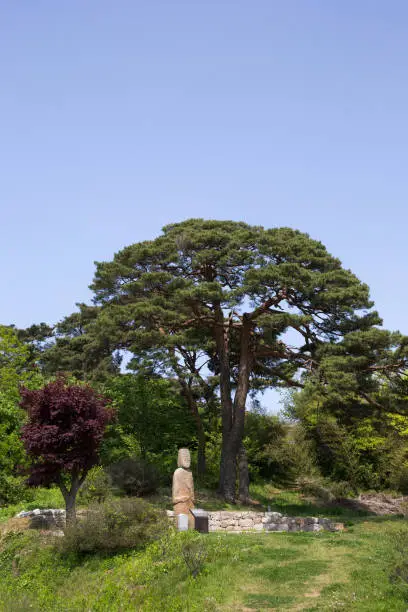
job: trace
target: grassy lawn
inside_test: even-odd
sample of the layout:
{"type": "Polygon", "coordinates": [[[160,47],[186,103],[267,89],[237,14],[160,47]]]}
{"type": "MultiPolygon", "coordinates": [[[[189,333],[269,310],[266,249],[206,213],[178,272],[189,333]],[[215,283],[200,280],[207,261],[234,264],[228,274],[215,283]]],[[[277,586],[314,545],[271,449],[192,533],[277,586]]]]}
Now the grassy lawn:
{"type": "Polygon", "coordinates": [[[0,549],[0,609],[9,612],[28,610],[43,611],[106,611],[132,610],[173,612],[180,611],[210,611],[315,610],[405,611],[408,606],[401,591],[389,582],[396,534],[402,530],[408,531],[404,519],[360,519],[344,533],[327,533],[211,534],[207,536],[192,535],[206,543],[208,555],[203,571],[194,579],[190,575],[181,553],[182,544],[191,534],[174,534],[164,542],[154,543],[145,551],[107,557],[60,557],[50,541],[38,532],[26,531],[4,537],[0,549]]]}
{"type": "MultiPolygon", "coordinates": [[[[132,551],[107,557],[91,556],[61,555],[49,535],[29,530],[12,532],[24,525],[24,521],[10,519],[18,510],[40,507],[61,507],[62,500],[57,490],[38,490],[31,502],[0,510],[0,610],[6,612],[32,610],[40,612],[95,612],[138,610],[149,612],[220,611],[306,610],[323,612],[327,610],[396,611],[405,612],[408,608],[408,588],[392,584],[389,577],[395,563],[397,542],[404,533],[408,539],[408,522],[402,518],[364,516],[348,509],[325,506],[304,498],[295,491],[281,491],[269,485],[253,486],[251,494],[257,504],[252,509],[268,507],[293,516],[324,516],[336,518],[348,525],[344,533],[283,533],[211,534],[204,536],[196,534],[171,534],[164,540],[153,544],[143,551],[132,551]],[[182,554],[183,547],[190,538],[201,540],[207,550],[207,557],[202,571],[195,579],[191,576],[182,554]]],[[[229,508],[210,491],[198,490],[198,505],[210,509],[229,508]]],[[[171,507],[171,501],[166,490],[153,500],[163,507],[171,507]]]]}

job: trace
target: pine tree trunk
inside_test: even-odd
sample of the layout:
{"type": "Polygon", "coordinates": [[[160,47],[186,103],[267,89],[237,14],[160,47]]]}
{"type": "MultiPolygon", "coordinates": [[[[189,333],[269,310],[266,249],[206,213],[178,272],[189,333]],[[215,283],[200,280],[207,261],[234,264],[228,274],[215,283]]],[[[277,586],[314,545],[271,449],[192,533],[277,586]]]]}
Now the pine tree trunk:
{"type": "Polygon", "coordinates": [[[249,495],[249,473],[247,455],[245,447],[242,442],[238,454],[238,463],[239,485],[239,499],[241,503],[248,504],[250,500],[249,495]]]}
{"type": "MultiPolygon", "coordinates": [[[[236,497],[237,460],[244,434],[246,400],[249,388],[249,379],[252,363],[252,358],[250,350],[251,321],[244,316],[241,332],[239,372],[238,381],[232,406],[230,412],[231,393],[227,395],[226,391],[230,388],[230,375],[229,358],[227,363],[228,352],[224,350],[223,357],[220,361],[220,374],[221,398],[222,402],[226,398],[226,404],[223,408],[223,439],[220,472],[220,484],[219,491],[228,502],[233,503],[236,497]],[[225,386],[223,397],[223,382],[225,386]]],[[[247,482],[243,487],[243,494],[248,487],[249,483],[246,475],[247,482]]],[[[242,479],[245,479],[243,467],[242,479]]],[[[245,494],[249,498],[249,491],[245,494]]]]}
{"type": "Polygon", "coordinates": [[[204,427],[198,408],[197,403],[193,395],[192,391],[186,383],[184,379],[180,375],[179,381],[182,391],[184,397],[195,421],[196,426],[198,446],[197,451],[197,468],[198,478],[204,475],[206,471],[206,439],[204,427]]]}
{"type": "Polygon", "coordinates": [[[198,476],[201,477],[205,475],[206,471],[206,440],[204,428],[201,419],[200,420],[199,424],[197,423],[198,448],[197,451],[197,468],[198,476]]]}
{"type": "Polygon", "coordinates": [[[236,480],[237,476],[236,463],[236,453],[234,448],[230,447],[224,450],[223,463],[223,469],[222,480],[220,483],[221,494],[228,503],[235,503],[236,497],[236,480]]]}

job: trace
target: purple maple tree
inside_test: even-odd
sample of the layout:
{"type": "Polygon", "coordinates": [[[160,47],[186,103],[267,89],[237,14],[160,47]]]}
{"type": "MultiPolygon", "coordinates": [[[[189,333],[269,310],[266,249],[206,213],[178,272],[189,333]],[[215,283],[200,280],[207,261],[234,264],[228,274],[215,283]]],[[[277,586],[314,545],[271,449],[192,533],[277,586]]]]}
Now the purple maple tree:
{"type": "Polygon", "coordinates": [[[21,391],[21,406],[28,413],[28,420],[22,429],[21,437],[25,448],[32,462],[28,484],[32,486],[47,486],[55,482],[59,487],[65,500],[67,522],[76,521],[76,496],[90,469],[98,463],[98,452],[107,424],[113,417],[113,412],[109,405],[109,400],[96,392],[89,386],[69,385],[61,378],[37,390],[29,390],[25,388],[21,391]]]}

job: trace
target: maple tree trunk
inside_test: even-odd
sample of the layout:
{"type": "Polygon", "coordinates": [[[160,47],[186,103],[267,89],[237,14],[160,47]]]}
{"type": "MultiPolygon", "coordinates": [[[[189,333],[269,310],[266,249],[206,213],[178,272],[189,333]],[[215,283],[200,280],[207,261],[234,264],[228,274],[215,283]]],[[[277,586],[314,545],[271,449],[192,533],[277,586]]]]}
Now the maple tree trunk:
{"type": "Polygon", "coordinates": [[[69,526],[73,525],[76,521],[76,492],[71,491],[65,496],[66,516],[66,525],[69,526]]]}
{"type": "Polygon", "coordinates": [[[69,526],[74,524],[77,520],[76,513],[76,498],[79,490],[85,479],[87,471],[84,471],[81,477],[77,472],[72,475],[71,486],[69,490],[64,483],[60,480],[58,483],[59,486],[65,501],[66,517],[66,525],[69,526]]]}

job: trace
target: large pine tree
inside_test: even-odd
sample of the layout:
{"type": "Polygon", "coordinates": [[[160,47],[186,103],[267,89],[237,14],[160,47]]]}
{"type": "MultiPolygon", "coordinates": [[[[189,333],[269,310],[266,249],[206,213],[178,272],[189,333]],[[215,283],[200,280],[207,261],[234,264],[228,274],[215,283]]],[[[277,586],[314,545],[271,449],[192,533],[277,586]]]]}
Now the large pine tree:
{"type": "Polygon", "coordinates": [[[297,384],[298,373],[316,367],[316,354],[323,343],[336,344],[345,334],[371,328],[381,322],[377,314],[371,310],[368,287],[342,266],[339,260],[331,256],[320,242],[313,240],[306,234],[287,228],[264,229],[237,222],[193,219],[164,227],[163,234],[154,240],[134,244],[117,253],[112,262],[98,263],[92,288],[95,293],[95,303],[101,306],[98,325],[117,348],[127,348],[135,353],[165,351],[186,371],[189,366],[185,355],[202,353],[209,369],[218,377],[222,411],[222,456],[220,470],[220,490],[226,499],[234,501],[236,493],[236,464],[243,438],[246,400],[250,390],[278,384],[297,384]]]}

